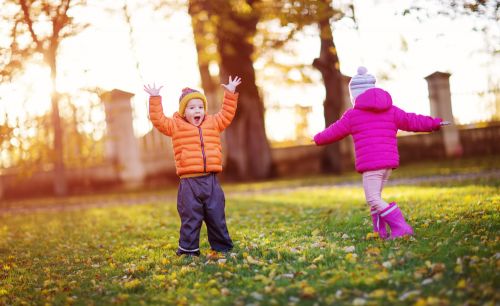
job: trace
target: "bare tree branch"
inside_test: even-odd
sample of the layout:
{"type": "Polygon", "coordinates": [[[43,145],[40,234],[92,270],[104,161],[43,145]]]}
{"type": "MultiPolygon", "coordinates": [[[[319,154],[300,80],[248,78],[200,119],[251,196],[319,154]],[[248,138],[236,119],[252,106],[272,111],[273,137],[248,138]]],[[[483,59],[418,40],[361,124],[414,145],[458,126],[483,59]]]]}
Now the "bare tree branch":
{"type": "Polygon", "coordinates": [[[128,26],[129,43],[134,61],[135,61],[135,67],[139,75],[142,82],[143,82],[144,78],[143,73],[142,75],[141,68],[139,58],[136,47],[136,44],[134,38],[134,28],[132,25],[132,20],[129,7],[126,0],[125,2],[124,0],[124,4],[122,8],[125,18],[125,20],[128,26]]]}
{"type": "Polygon", "coordinates": [[[37,51],[39,52],[43,52],[43,47],[36,34],[34,31],[33,26],[33,20],[31,19],[30,12],[30,8],[27,3],[26,0],[20,0],[19,3],[21,6],[23,12],[24,18],[24,20],[27,26],[33,40],[37,47],[37,51]]]}

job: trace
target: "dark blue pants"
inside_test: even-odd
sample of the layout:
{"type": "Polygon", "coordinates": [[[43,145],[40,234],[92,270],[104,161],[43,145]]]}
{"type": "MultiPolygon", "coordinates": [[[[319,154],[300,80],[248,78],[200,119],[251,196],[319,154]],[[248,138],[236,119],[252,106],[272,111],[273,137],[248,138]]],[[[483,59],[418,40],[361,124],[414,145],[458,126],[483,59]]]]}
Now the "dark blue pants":
{"type": "Polygon", "coordinates": [[[205,176],[190,178],[181,178],[178,193],[177,208],[181,219],[181,223],[178,253],[199,253],[199,240],[201,225],[204,220],[207,228],[208,240],[212,249],[216,251],[225,252],[233,248],[233,244],[228,232],[225,217],[225,197],[215,174],[213,173],[205,176]]]}

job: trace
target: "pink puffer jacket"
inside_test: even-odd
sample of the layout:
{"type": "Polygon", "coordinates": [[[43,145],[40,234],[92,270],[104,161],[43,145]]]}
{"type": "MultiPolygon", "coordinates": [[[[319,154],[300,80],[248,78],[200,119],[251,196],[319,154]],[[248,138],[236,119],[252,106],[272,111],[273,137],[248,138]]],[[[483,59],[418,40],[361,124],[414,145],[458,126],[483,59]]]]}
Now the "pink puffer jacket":
{"type": "Polygon", "coordinates": [[[391,168],[397,168],[399,164],[399,156],[396,136],[398,129],[416,132],[427,132],[438,130],[442,119],[406,112],[392,105],[392,99],[389,93],[379,88],[372,88],[357,97],[354,108],[347,110],[340,119],[321,132],[314,136],[314,140],[317,145],[325,145],[339,140],[351,134],[354,140],[356,161],[355,166],[357,171],[361,173],[367,171],[391,168]]]}

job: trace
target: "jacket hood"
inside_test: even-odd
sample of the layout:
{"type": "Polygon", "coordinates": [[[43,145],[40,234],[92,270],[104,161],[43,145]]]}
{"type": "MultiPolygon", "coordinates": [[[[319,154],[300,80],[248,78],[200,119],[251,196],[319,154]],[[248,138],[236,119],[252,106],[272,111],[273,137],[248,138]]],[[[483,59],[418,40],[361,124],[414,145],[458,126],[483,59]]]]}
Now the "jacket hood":
{"type": "Polygon", "coordinates": [[[373,88],[367,90],[356,98],[354,108],[356,109],[375,112],[382,112],[388,110],[392,105],[392,99],[389,93],[382,89],[378,88],[373,88]]]}

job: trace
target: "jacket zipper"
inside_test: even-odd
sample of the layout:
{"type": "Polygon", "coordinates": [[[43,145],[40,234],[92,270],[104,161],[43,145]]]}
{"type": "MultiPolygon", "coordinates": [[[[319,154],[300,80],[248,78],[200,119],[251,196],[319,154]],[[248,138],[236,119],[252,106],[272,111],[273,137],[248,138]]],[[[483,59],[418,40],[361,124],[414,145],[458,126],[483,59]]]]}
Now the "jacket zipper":
{"type": "Polygon", "coordinates": [[[198,126],[199,131],[201,146],[202,153],[203,159],[204,173],[207,172],[206,169],[206,157],[204,149],[204,143],[202,133],[202,129],[199,127],[198,126]]]}

